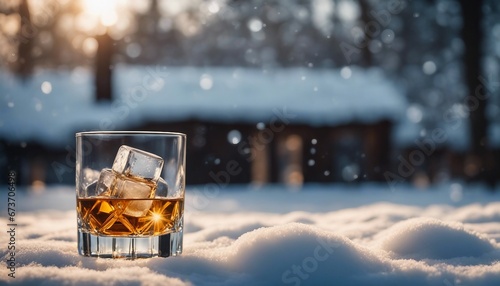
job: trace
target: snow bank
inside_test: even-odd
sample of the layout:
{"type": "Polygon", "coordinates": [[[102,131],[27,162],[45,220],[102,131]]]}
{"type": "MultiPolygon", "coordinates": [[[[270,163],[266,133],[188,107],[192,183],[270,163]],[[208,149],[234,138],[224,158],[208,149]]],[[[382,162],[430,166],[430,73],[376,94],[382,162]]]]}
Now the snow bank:
{"type": "Polygon", "coordinates": [[[345,281],[356,276],[383,271],[384,268],[379,258],[360,246],[355,244],[346,237],[318,229],[318,228],[296,223],[292,223],[279,226],[259,229],[241,236],[229,249],[227,257],[223,255],[228,266],[239,272],[245,272],[264,280],[273,285],[280,283],[288,284],[303,280],[313,284],[320,284],[326,281],[345,281]]]}
{"type": "MultiPolygon", "coordinates": [[[[186,229],[183,255],[175,258],[158,258],[132,261],[87,258],[79,256],[76,250],[76,215],[74,209],[74,190],[66,188],[67,197],[63,196],[62,188],[43,193],[43,196],[64,206],[66,210],[45,210],[39,195],[30,196],[19,193],[18,201],[32,209],[19,211],[16,241],[16,280],[9,278],[5,267],[0,268],[0,283],[44,285],[302,285],[500,285],[500,222],[496,216],[500,205],[498,195],[485,192],[470,197],[464,192],[463,204],[455,206],[444,204],[447,191],[405,193],[406,201],[392,193],[395,202],[387,203],[384,196],[375,189],[370,192],[336,192],[324,187],[323,191],[315,188],[299,193],[266,190],[270,204],[281,204],[274,211],[264,203],[256,204],[263,196],[263,192],[220,192],[219,197],[204,209],[195,210],[192,205],[186,208],[186,229]],[[244,211],[227,211],[223,206],[248,206],[244,211]],[[342,208],[331,203],[337,202],[346,204],[342,208]],[[475,203],[466,202],[471,198],[477,199],[475,203]],[[221,203],[233,200],[234,204],[221,203]]],[[[9,255],[3,246],[0,250],[0,259],[5,261],[9,255]]],[[[0,232],[1,241],[5,241],[5,232],[0,232]]],[[[6,225],[6,218],[1,217],[0,224],[6,225]]]]}
{"type": "Polygon", "coordinates": [[[460,257],[479,257],[486,253],[493,251],[495,247],[488,239],[479,234],[465,229],[463,225],[447,223],[436,219],[422,218],[415,218],[400,223],[390,228],[387,232],[387,236],[383,241],[381,245],[382,249],[392,252],[397,258],[430,259],[448,259],[460,257]]]}
{"type": "Polygon", "coordinates": [[[174,286],[181,285],[191,285],[182,281],[179,279],[166,277],[151,270],[145,267],[110,268],[102,271],[94,270],[78,267],[70,267],[60,268],[52,266],[46,267],[34,264],[23,269],[22,279],[17,278],[14,282],[9,281],[9,284],[34,285],[117,285],[170,285],[174,286]]]}

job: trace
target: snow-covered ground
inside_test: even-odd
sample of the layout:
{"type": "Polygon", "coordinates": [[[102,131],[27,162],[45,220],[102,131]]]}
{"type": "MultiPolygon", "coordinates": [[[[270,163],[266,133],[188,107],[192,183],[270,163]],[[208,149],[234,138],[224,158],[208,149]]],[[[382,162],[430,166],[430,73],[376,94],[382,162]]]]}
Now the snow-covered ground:
{"type": "MultiPolygon", "coordinates": [[[[355,187],[342,185],[308,186],[300,190],[289,189],[279,186],[271,186],[255,189],[250,187],[234,186],[206,193],[203,186],[189,188],[187,192],[184,249],[182,256],[174,258],[158,258],[130,261],[87,258],[78,255],[76,245],[76,223],[74,190],[69,186],[51,187],[42,192],[18,191],[16,198],[17,205],[16,224],[16,279],[8,277],[8,269],[4,266],[0,267],[0,285],[4,282],[35,285],[310,285],[500,285],[500,192],[488,192],[481,187],[466,186],[457,182],[433,187],[425,191],[403,186],[391,192],[386,185],[359,185],[355,187]]],[[[0,253],[4,264],[7,258],[7,234],[6,203],[0,204],[2,232],[0,253]]],[[[6,202],[6,194],[2,191],[2,201],[6,202]]]]}

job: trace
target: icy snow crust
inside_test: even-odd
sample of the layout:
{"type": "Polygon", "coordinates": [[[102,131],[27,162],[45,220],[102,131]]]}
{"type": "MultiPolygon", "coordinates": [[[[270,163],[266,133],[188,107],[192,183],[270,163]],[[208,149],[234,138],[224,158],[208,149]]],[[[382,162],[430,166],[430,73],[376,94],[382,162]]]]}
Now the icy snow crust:
{"type": "Polygon", "coordinates": [[[4,71],[0,71],[0,137],[15,141],[37,139],[49,144],[61,145],[71,140],[75,131],[92,130],[110,130],[129,129],[148,121],[170,121],[190,119],[229,122],[269,123],[276,115],[283,123],[294,122],[315,125],[334,125],[352,122],[372,122],[385,119],[396,120],[404,115],[407,105],[402,94],[377,70],[354,69],[350,79],[341,78],[339,70],[278,69],[265,72],[259,69],[219,68],[167,68],[159,66],[143,67],[121,65],[115,68],[114,86],[117,99],[113,104],[94,105],[93,92],[93,79],[89,71],[79,68],[69,71],[38,71],[33,79],[24,83],[4,71]],[[45,94],[41,88],[45,82],[45,94]],[[51,88],[47,90],[48,82],[51,88]]]}
{"type": "MultiPolygon", "coordinates": [[[[186,225],[183,255],[176,258],[158,258],[132,261],[99,259],[80,257],[76,249],[76,217],[74,209],[74,190],[69,187],[54,188],[40,195],[18,193],[18,199],[23,205],[17,217],[18,229],[16,240],[16,279],[9,279],[6,267],[0,268],[0,281],[19,284],[50,285],[330,285],[500,285],[500,195],[480,191],[463,193],[462,201],[453,203],[450,199],[448,188],[423,192],[416,190],[389,193],[384,187],[370,186],[353,191],[340,186],[307,188],[295,194],[276,187],[250,191],[239,188],[219,192],[216,198],[208,198],[194,188],[187,191],[186,225]],[[44,200],[57,202],[57,209],[45,204],[44,200]],[[205,204],[195,203],[208,200],[205,204]],[[270,210],[277,204],[275,211],[270,210]]],[[[3,262],[9,257],[4,246],[0,251],[3,262]]],[[[8,223],[3,216],[0,221],[4,226],[8,223]]],[[[2,242],[7,235],[2,232],[2,242]]]]}

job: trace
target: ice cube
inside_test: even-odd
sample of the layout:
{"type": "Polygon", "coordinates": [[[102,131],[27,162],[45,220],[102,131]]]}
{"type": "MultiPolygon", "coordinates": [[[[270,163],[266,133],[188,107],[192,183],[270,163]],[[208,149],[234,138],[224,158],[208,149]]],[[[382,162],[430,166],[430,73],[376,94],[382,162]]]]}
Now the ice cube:
{"type": "Polygon", "coordinates": [[[96,194],[96,189],[98,181],[95,181],[93,182],[87,186],[85,188],[85,195],[87,196],[91,196],[96,194]]]}
{"type": "MultiPolygon", "coordinates": [[[[98,195],[108,197],[112,199],[151,199],[154,195],[155,183],[144,180],[139,180],[132,177],[128,177],[118,174],[110,169],[103,169],[98,181],[88,186],[87,190],[94,192],[98,195]],[[91,190],[88,188],[94,188],[91,190]]],[[[146,215],[153,201],[149,200],[130,200],[132,201],[118,200],[113,205],[118,209],[123,210],[120,214],[126,214],[131,216],[138,217],[146,215]]]]}
{"type": "Polygon", "coordinates": [[[111,192],[111,196],[118,198],[149,198],[152,196],[154,189],[154,183],[148,183],[121,176],[117,178],[116,183],[111,192]]]}
{"type": "Polygon", "coordinates": [[[150,209],[153,201],[151,200],[137,200],[139,201],[135,201],[129,202],[125,209],[123,213],[124,214],[134,217],[142,217],[146,216],[150,209]]]}
{"type": "Polygon", "coordinates": [[[176,188],[170,188],[170,187],[166,181],[161,177],[160,177],[157,183],[156,189],[155,193],[156,197],[160,197],[177,198],[181,197],[182,193],[182,188],[174,189],[176,188]]]}
{"type": "Polygon", "coordinates": [[[110,196],[111,194],[111,190],[113,186],[115,183],[117,176],[114,171],[108,168],[106,168],[101,170],[99,178],[96,185],[95,191],[96,195],[101,196],[110,196]]]}
{"type": "MultiPolygon", "coordinates": [[[[154,190],[156,184],[152,182],[142,181],[137,180],[132,178],[119,175],[116,180],[116,182],[112,189],[111,194],[112,198],[129,199],[148,199],[154,197],[154,190]]],[[[135,217],[140,217],[145,216],[148,212],[152,204],[152,200],[131,200],[121,202],[125,208],[123,214],[135,217]]]]}
{"type": "Polygon", "coordinates": [[[113,199],[121,199],[114,202],[116,209],[120,211],[120,215],[125,214],[130,216],[139,217],[146,215],[152,204],[152,199],[155,195],[156,185],[163,167],[163,159],[157,155],[138,149],[123,145],[118,150],[113,164],[112,169],[102,169],[96,185],[96,194],[102,196],[106,196],[113,199]]]}
{"type": "Polygon", "coordinates": [[[100,173],[100,171],[89,168],[84,168],[82,174],[83,172],[83,182],[84,186],[87,186],[97,181],[99,177],[100,173]]]}
{"type": "Polygon", "coordinates": [[[115,172],[122,175],[136,177],[157,183],[158,180],[163,167],[164,162],[162,158],[154,154],[138,149],[130,147],[131,146],[122,145],[119,149],[115,158],[112,168],[115,172]]]}
{"type": "Polygon", "coordinates": [[[158,197],[169,197],[169,187],[167,183],[164,179],[160,177],[157,183],[155,194],[158,197]]]}

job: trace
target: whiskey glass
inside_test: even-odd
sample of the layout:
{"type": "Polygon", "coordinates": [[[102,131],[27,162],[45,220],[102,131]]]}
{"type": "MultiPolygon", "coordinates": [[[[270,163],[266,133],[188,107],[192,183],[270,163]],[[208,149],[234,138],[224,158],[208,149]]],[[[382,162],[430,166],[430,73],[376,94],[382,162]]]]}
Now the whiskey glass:
{"type": "Polygon", "coordinates": [[[78,250],[80,255],[93,257],[134,259],[141,258],[176,256],[182,254],[185,182],[185,152],[186,138],[185,134],[169,132],[120,131],[94,131],[76,133],[76,202],[78,237],[78,250]]]}

